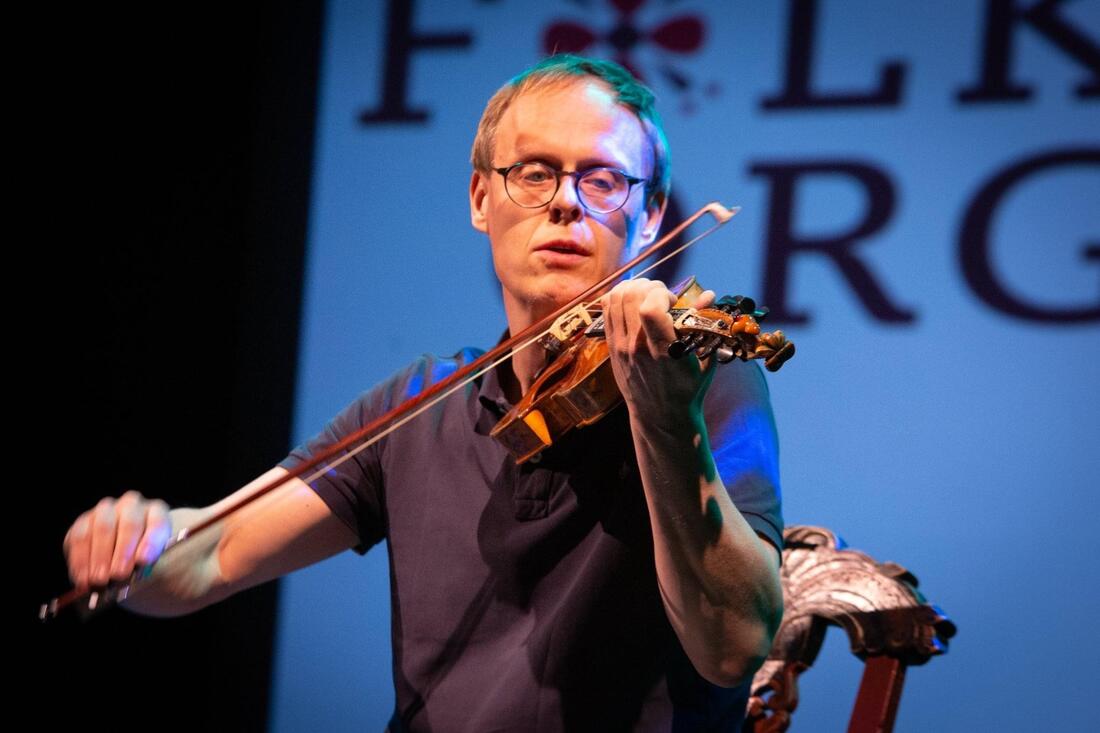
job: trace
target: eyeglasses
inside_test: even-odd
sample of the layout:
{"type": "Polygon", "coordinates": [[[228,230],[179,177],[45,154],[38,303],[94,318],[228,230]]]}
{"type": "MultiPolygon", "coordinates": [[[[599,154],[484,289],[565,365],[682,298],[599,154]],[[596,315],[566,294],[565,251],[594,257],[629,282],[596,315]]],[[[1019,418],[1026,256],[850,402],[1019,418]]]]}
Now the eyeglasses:
{"type": "Polygon", "coordinates": [[[513,202],[524,208],[537,208],[548,204],[554,197],[560,187],[562,176],[573,177],[578,199],[585,208],[596,213],[611,213],[621,208],[627,201],[634,185],[649,181],[647,179],[630,176],[617,169],[606,167],[591,168],[583,171],[563,171],[539,162],[520,162],[508,167],[492,169],[504,177],[506,193],[513,202]]]}

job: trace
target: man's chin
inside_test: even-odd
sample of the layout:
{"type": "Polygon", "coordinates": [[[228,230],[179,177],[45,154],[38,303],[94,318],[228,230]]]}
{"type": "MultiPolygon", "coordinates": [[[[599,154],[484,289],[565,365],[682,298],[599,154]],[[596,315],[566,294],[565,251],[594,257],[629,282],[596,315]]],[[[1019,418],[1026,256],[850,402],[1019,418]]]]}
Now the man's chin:
{"type": "Polygon", "coordinates": [[[541,306],[549,305],[558,308],[564,306],[589,289],[593,283],[577,282],[570,282],[556,283],[554,287],[548,288],[540,293],[536,298],[536,302],[541,306]]]}
{"type": "Polygon", "coordinates": [[[522,294],[517,292],[513,303],[538,319],[561,308],[589,289],[598,279],[596,275],[578,273],[568,276],[559,273],[549,277],[543,278],[529,285],[522,294]]]}

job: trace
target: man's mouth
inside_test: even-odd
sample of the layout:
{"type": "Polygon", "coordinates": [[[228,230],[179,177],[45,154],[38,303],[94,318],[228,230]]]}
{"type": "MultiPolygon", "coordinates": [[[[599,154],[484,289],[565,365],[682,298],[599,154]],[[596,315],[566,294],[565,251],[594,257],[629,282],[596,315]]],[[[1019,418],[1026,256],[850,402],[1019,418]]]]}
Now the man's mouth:
{"type": "Polygon", "coordinates": [[[588,250],[578,243],[571,240],[556,240],[539,245],[534,251],[545,251],[568,255],[577,255],[586,256],[590,254],[588,250]]]}

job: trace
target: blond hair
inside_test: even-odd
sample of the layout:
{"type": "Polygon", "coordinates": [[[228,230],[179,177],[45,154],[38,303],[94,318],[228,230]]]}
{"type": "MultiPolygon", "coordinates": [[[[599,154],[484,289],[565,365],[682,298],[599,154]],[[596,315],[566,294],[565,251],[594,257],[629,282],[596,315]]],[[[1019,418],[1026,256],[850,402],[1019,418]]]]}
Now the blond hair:
{"type": "Polygon", "coordinates": [[[487,174],[492,171],[496,132],[503,115],[514,100],[522,94],[574,82],[583,77],[592,77],[606,84],[614,94],[616,103],[628,108],[638,117],[650,146],[654,169],[645,186],[647,206],[662,202],[667,198],[670,187],[670,156],[668,144],[660,118],[655,108],[655,94],[622,66],[611,61],[586,58],[570,54],[560,54],[545,59],[513,78],[499,89],[488,102],[482,115],[471,151],[471,163],[476,170],[487,174]]]}

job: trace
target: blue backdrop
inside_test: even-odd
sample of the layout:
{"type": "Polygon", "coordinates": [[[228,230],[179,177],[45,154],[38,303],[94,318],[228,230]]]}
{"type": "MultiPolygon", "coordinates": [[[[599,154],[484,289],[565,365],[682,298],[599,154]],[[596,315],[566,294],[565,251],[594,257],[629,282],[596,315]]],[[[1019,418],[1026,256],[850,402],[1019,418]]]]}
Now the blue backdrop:
{"type": "MultiPolygon", "coordinates": [[[[447,355],[466,345],[491,346],[504,323],[485,238],[470,228],[467,199],[469,148],[483,104],[505,79],[556,47],[624,60],[657,91],[673,151],[675,202],[686,213],[713,199],[744,210],[730,225],[689,253],[681,268],[719,291],[746,293],[769,305],[799,349],[796,359],[769,380],[781,438],[786,522],[828,525],[855,547],[912,569],[924,590],[960,627],[949,654],[909,673],[896,730],[1010,730],[1095,728],[1098,722],[1089,670],[1099,655],[1100,586],[1090,557],[1100,461],[1100,2],[801,0],[781,3],[464,1],[395,3],[334,0],[327,10],[295,438],[308,437],[357,394],[426,350],[447,355]],[[402,314],[407,303],[439,317],[429,324],[402,314]]],[[[388,588],[384,547],[362,558],[349,552],[284,582],[273,713],[273,729],[381,730],[391,711],[388,588]]],[[[816,667],[803,678],[800,729],[840,730],[847,719],[862,668],[835,630],[816,667]]]]}

